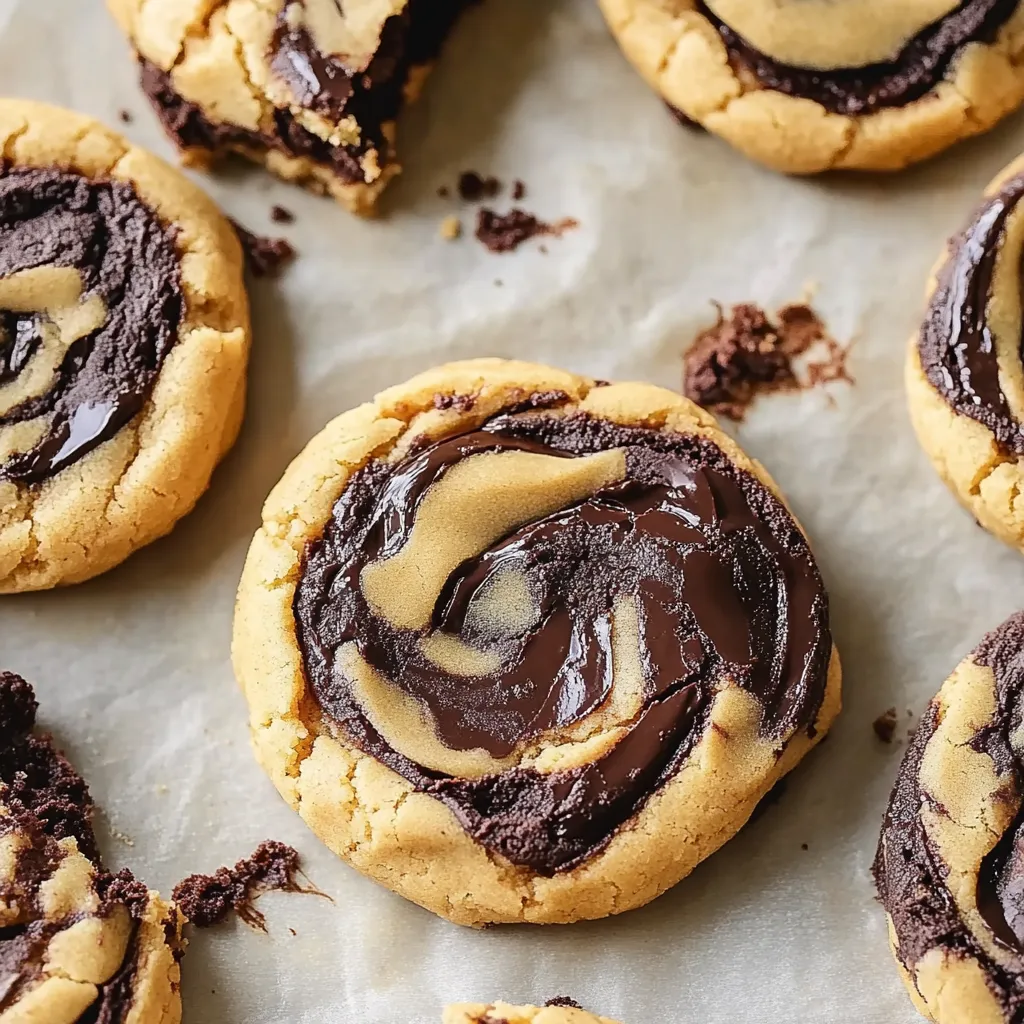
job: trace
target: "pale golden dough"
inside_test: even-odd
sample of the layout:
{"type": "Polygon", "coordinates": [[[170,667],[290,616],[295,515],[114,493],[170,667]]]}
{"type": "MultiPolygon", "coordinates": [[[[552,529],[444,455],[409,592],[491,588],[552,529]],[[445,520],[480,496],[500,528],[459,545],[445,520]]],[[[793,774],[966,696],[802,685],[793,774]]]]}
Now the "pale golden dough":
{"type": "MultiPolygon", "coordinates": [[[[1024,480],[1024,460],[1005,449],[986,426],[955,411],[926,378],[918,350],[918,334],[910,338],[905,369],[905,382],[911,420],[919,441],[941,478],[981,525],[1008,544],[1024,549],[1024,500],[1020,493],[1024,480]]],[[[1007,220],[1005,241],[995,264],[992,295],[988,308],[988,322],[995,340],[1000,385],[1014,418],[1024,423],[1024,373],[1020,353],[1021,319],[1019,266],[1024,240],[1024,204],[1019,204],[1007,220]]],[[[997,193],[1004,182],[1024,171],[1024,158],[1019,158],[1002,171],[986,188],[985,195],[997,193]]],[[[944,252],[928,283],[925,301],[930,300],[937,286],[937,275],[948,256],[944,252]]]]}
{"type": "MultiPolygon", "coordinates": [[[[839,709],[841,670],[833,650],[824,703],[818,715],[814,741],[803,731],[789,738],[781,758],[759,731],[760,710],[755,700],[737,687],[725,687],[714,700],[712,722],[677,775],[658,790],[602,850],[574,869],[544,878],[491,854],[471,839],[447,808],[359,749],[328,734],[305,682],[292,608],[305,545],[318,537],[352,474],[373,458],[400,459],[413,441],[468,430],[535,392],[565,392],[565,411],[580,410],[619,424],[638,425],[710,438],[737,464],[776,491],[766,472],[721,432],[711,416],[677,394],[648,384],[617,384],[596,388],[590,379],[535,364],[479,358],[439,367],[390,389],[329,423],[293,462],[265,502],[262,525],[253,539],[238,591],[233,646],[234,669],[248,701],[254,753],[284,797],[330,848],[359,870],[411,900],[459,924],[478,926],[496,922],[563,923],[606,916],[642,906],[676,883],[741,828],[762,796],[823,736],[839,709]],[[474,395],[472,410],[435,408],[436,395],[474,395]]],[[[568,761],[536,762],[539,771],[591,759],[617,737],[615,716],[601,722],[583,754],[572,744],[582,737],[567,735],[546,738],[568,761]]]]}
{"type": "Polygon", "coordinates": [[[442,1017],[442,1024],[493,1024],[500,1021],[506,1024],[619,1024],[608,1018],[600,1017],[581,1009],[562,1006],[516,1006],[502,1002],[488,1004],[457,1004],[446,1007],[442,1017]]]}
{"type": "MultiPolygon", "coordinates": [[[[1024,4],[1019,5],[992,45],[968,44],[957,59],[952,73],[927,96],[908,104],[858,116],[839,116],[810,100],[764,89],[732,70],[724,44],[713,25],[697,10],[697,0],[599,0],[609,25],[628,59],[666,102],[755,160],[784,173],[811,174],[833,169],[896,170],[936,154],[959,140],[985,131],[1024,102],[1024,4]]],[[[711,8],[743,13],[746,27],[779,53],[795,56],[804,51],[807,67],[838,65],[841,51],[827,43],[829,33],[794,29],[809,19],[809,0],[721,0],[711,8]],[[819,51],[809,39],[822,39],[819,51]],[[778,7],[778,17],[767,16],[778,7]]],[[[909,8],[906,3],[870,4],[882,14],[857,18],[858,30],[838,37],[849,44],[848,66],[858,66],[863,56],[888,46],[898,23],[905,28],[922,18],[925,11],[951,5],[944,0],[923,0],[909,8]]],[[[850,10],[868,6],[867,0],[837,4],[814,0],[815,10],[828,22],[845,20],[850,10]]]]}
{"type": "MultiPolygon", "coordinates": [[[[113,438],[41,485],[27,487],[0,480],[0,592],[35,590],[82,581],[110,569],[139,548],[169,532],[205,491],[214,468],[237,436],[244,407],[245,373],[250,342],[248,305],[242,277],[242,255],[234,231],[209,198],[175,170],[92,119],[57,107],[20,100],[0,100],[0,151],[13,168],[55,166],[91,177],[129,182],[163,222],[175,225],[186,310],[178,335],[143,411],[113,438]]],[[[31,421],[0,432],[0,455],[27,448],[39,437],[40,424],[31,421]]],[[[84,333],[83,314],[94,315],[86,303],[62,329],[62,333],[84,333]]],[[[0,389],[0,409],[24,396],[0,389]]],[[[67,341],[49,340],[38,357],[49,358],[48,345],[58,349],[67,341]]],[[[55,302],[67,297],[58,289],[55,302]]]]}

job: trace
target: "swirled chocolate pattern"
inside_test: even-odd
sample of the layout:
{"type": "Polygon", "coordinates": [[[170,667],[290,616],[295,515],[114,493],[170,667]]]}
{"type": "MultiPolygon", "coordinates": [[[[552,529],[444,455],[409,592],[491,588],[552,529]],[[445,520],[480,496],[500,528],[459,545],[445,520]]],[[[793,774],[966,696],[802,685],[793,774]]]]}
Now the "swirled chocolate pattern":
{"type": "MultiPolygon", "coordinates": [[[[762,88],[813,101],[832,113],[855,116],[886,108],[904,106],[927,95],[946,77],[954,61],[969,42],[991,43],[1000,29],[1019,7],[1019,0],[964,0],[938,20],[926,26],[906,41],[890,58],[862,66],[821,68],[782,62],[758,50],[745,40],[739,31],[714,13],[710,4],[700,1],[697,8],[717,30],[735,67],[754,78],[762,88]]],[[[807,32],[814,31],[809,22],[807,32]]]]}
{"type": "Polygon", "coordinates": [[[762,707],[760,732],[780,743],[799,729],[811,733],[824,696],[831,649],[826,594],[804,537],[779,501],[706,439],[618,425],[593,417],[532,412],[495,417],[480,428],[415,450],[400,462],[374,461],[356,474],[339,498],[321,539],[309,548],[295,594],[294,611],[306,672],[324,715],[351,742],[450,808],[468,833],[487,848],[543,876],[567,871],[598,852],[681,765],[706,727],[713,696],[728,680],[754,696],[762,707]],[[617,692],[623,701],[618,741],[591,759],[561,770],[537,768],[537,754],[556,741],[580,739],[617,692]]]}
{"type": "Polygon", "coordinates": [[[140,199],[130,183],[89,178],[57,169],[6,169],[0,176],[0,441],[26,427],[31,440],[0,461],[0,478],[23,484],[39,484],[73,464],[114,435],[141,411],[177,334],[183,311],[179,264],[172,233],[140,199]]]}
{"type": "Polygon", "coordinates": [[[996,268],[1006,237],[1007,221],[1024,195],[1024,173],[1011,178],[985,202],[968,227],[951,244],[951,250],[942,269],[921,330],[918,347],[922,368],[929,383],[957,413],[970,417],[987,427],[1003,447],[1017,454],[1024,454],[1024,432],[1011,410],[1000,382],[997,342],[989,323],[989,308],[993,293],[996,268]]]}
{"type": "Polygon", "coordinates": [[[125,870],[115,875],[102,870],[92,827],[93,804],[84,781],[46,736],[32,734],[37,706],[31,686],[18,676],[0,672],[0,1016],[19,1020],[77,1022],[84,1024],[122,1024],[130,1019],[143,1024],[174,1024],[181,1019],[177,959],[181,952],[179,915],[125,870]]]}

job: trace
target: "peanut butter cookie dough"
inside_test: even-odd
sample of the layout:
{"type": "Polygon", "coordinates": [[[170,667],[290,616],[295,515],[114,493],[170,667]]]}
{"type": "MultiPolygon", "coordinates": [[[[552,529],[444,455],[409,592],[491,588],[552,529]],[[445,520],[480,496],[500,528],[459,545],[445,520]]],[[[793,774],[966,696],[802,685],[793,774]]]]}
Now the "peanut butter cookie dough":
{"type": "Polygon", "coordinates": [[[928,286],[928,305],[921,331],[911,339],[906,367],[906,383],[910,413],[919,440],[941,477],[982,526],[1013,546],[1024,547],[1024,499],[1019,495],[1024,481],[1024,375],[1021,356],[1022,319],[1020,269],[1024,239],[1024,157],[1010,165],[989,185],[982,203],[963,232],[951,240],[928,286]]]}
{"type": "Polygon", "coordinates": [[[672,108],[721,137],[753,159],[786,173],[807,174],[833,169],[895,170],[932,156],[958,140],[985,131],[1024,102],[1024,4],[1017,0],[842,0],[599,0],[612,31],[629,59],[672,108]]]}
{"type": "Polygon", "coordinates": [[[1018,613],[985,637],[976,649],[958,666],[926,710],[902,764],[886,814],[874,868],[880,897],[888,917],[890,938],[897,965],[917,1009],[936,1024],[1007,1024],[1020,1021],[1024,1005],[1024,638],[1024,613],[1018,613]]]}
{"type": "Polygon", "coordinates": [[[93,805],[85,783],[47,736],[33,733],[37,705],[30,685],[14,674],[0,672],[0,1019],[17,1024],[177,1024],[181,1019],[179,959],[183,948],[181,915],[126,871],[111,875],[102,868],[92,827],[93,805]]]}
{"type": "Polygon", "coordinates": [[[490,1004],[459,1004],[446,1007],[442,1019],[442,1024],[619,1024],[611,1019],[596,1016],[567,1001],[555,1001],[543,1007],[529,1006],[516,1006],[501,1002],[490,1004]]]}
{"type": "Polygon", "coordinates": [[[206,489],[215,465],[236,437],[243,409],[249,330],[239,242],[211,201],[177,172],[93,120],[65,110],[20,100],[0,100],[0,140],[4,160],[0,176],[0,592],[35,590],[84,580],[116,565],[136,549],[169,532],[206,489]]]}
{"type": "Polygon", "coordinates": [[[840,669],[830,636],[827,597],[807,542],[764,471],[720,431],[712,417],[673,392],[643,384],[605,384],[539,365],[481,358],[434,369],[335,419],[298,457],[269,497],[240,582],[233,649],[236,672],[248,700],[255,753],[281,792],[329,847],[371,878],[456,923],[564,922],[601,917],[639,907],[672,886],[740,829],[764,794],[823,736],[839,708],[840,669]]]}
{"type": "Polygon", "coordinates": [[[474,0],[348,0],[343,6],[335,0],[108,0],[108,5],[139,55],[142,86],[169,134],[190,163],[205,164],[231,151],[263,164],[276,175],[330,195],[354,212],[369,215],[387,182],[401,169],[395,154],[395,121],[403,105],[416,99],[427,72],[461,11],[474,0]]]}

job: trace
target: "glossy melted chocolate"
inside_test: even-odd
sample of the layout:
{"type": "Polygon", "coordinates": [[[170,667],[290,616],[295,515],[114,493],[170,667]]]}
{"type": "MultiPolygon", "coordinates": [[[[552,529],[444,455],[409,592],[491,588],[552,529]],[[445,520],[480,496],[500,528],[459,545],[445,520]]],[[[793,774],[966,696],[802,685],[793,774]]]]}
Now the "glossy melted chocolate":
{"type": "Polygon", "coordinates": [[[587,418],[531,413],[495,418],[479,430],[433,444],[394,466],[376,462],[357,473],[337,503],[322,539],[310,547],[295,597],[295,615],[308,678],[325,714],[358,746],[449,806],[469,833],[489,848],[544,875],[567,870],[600,849],[680,765],[703,732],[716,688],[728,678],[757,697],[763,709],[761,732],[783,744],[796,729],[812,732],[825,689],[831,647],[826,594],[806,542],[786,510],[757,479],[735,468],[710,441],[587,418]],[[626,478],[585,500],[520,528],[452,573],[435,607],[430,629],[480,646],[487,642],[467,627],[467,608],[496,573],[513,570],[526,580],[538,612],[535,623],[501,650],[501,670],[490,677],[450,678],[420,653],[421,633],[398,629],[371,610],[359,586],[362,568],[401,549],[412,529],[419,501],[454,464],[484,452],[521,451],[571,458],[614,448],[626,450],[626,478]],[[481,747],[500,758],[547,731],[576,723],[604,702],[612,686],[611,610],[620,597],[633,597],[638,613],[644,673],[643,706],[622,740],[608,753],[586,766],[545,774],[523,767],[476,779],[457,779],[414,763],[387,744],[368,721],[334,659],[340,646],[353,640],[368,663],[425,709],[441,742],[454,750],[481,747]]]}
{"type": "MultiPolygon", "coordinates": [[[[171,230],[163,225],[126,182],[95,180],[53,168],[0,172],[0,278],[33,268],[74,268],[82,278],[82,297],[100,296],[108,313],[101,327],[74,342],[67,351],[48,390],[25,399],[0,416],[0,427],[49,415],[49,427],[37,446],[0,464],[0,477],[27,485],[43,482],[111,438],[142,410],[166,356],[176,340],[183,309],[179,262],[171,230]]],[[[45,313],[14,313],[0,310],[0,383],[12,383],[28,366],[41,341],[40,326],[45,313]]]]}

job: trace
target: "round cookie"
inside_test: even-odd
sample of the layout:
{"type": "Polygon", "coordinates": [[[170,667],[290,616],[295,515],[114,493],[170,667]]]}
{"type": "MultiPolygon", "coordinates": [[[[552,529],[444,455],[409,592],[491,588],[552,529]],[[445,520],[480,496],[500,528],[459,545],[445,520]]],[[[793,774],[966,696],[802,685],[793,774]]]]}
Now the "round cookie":
{"type": "Polygon", "coordinates": [[[1024,102],[1024,3],[1015,0],[929,0],[914,3],[879,0],[615,0],[600,0],[606,19],[629,60],[682,118],[705,127],[750,157],[783,173],[810,174],[832,169],[895,170],[931,156],[960,139],[985,131],[1024,102]]]}
{"type": "Polygon", "coordinates": [[[18,100],[0,100],[0,135],[6,160],[0,173],[0,592],[32,590],[81,581],[113,567],[135,550],[170,531],[207,488],[213,468],[237,436],[243,410],[249,329],[240,247],[232,229],[210,200],[176,171],[89,118],[54,107],[18,100]]]}
{"type": "Polygon", "coordinates": [[[553,1000],[543,1007],[529,1006],[516,1006],[502,1002],[490,1004],[459,1004],[446,1007],[442,1019],[442,1024],[619,1024],[609,1018],[599,1017],[584,1010],[570,1000],[553,1000]]]}
{"type": "Polygon", "coordinates": [[[92,826],[93,805],[84,781],[47,736],[32,733],[37,707],[31,686],[18,676],[0,672],[0,963],[3,977],[0,986],[0,1019],[20,1022],[130,1024],[179,1024],[181,1015],[179,959],[184,948],[181,915],[125,870],[112,875],[102,867],[92,826]]]}
{"type": "Polygon", "coordinates": [[[248,700],[255,753],[283,795],[327,845],[356,868],[409,899],[457,923],[564,922],[601,917],[639,907],[676,883],[742,827],[763,795],[821,738],[839,709],[840,670],[829,632],[827,595],[807,543],[763,469],[743,454],[708,414],[675,393],[645,384],[607,384],[529,363],[482,359],[442,365],[333,420],[301,453],[269,496],[240,581],[232,652],[237,675],[248,700]]]}
{"type": "Polygon", "coordinates": [[[902,763],[883,824],[874,870],[880,898],[888,917],[890,941],[901,974],[917,1009],[936,1024],[1001,1024],[1019,1021],[1024,999],[1024,661],[1024,613],[1017,613],[983,639],[956,669],[927,708],[902,763]]]}
{"type": "Polygon", "coordinates": [[[330,195],[357,214],[370,214],[387,182],[401,170],[395,154],[395,121],[403,105],[414,100],[457,17],[474,0],[389,0],[385,4],[366,0],[230,0],[197,4],[192,0],[107,0],[108,6],[135,49],[140,64],[141,84],[166,130],[188,162],[204,165],[230,152],[262,164],[282,178],[330,195]]]}
{"type": "Polygon", "coordinates": [[[1003,171],[987,188],[984,201],[962,233],[952,238],[928,286],[928,306],[921,330],[911,339],[906,366],[906,384],[910,414],[917,436],[940,476],[981,525],[1011,545],[1024,548],[1024,507],[1018,494],[1024,482],[1024,374],[1020,348],[1022,331],[1020,267],[1024,238],[1024,160],[1020,158],[1003,171]]]}

